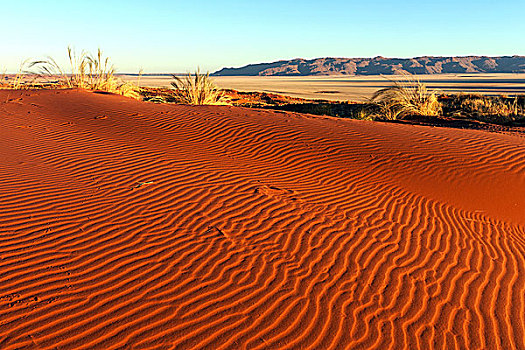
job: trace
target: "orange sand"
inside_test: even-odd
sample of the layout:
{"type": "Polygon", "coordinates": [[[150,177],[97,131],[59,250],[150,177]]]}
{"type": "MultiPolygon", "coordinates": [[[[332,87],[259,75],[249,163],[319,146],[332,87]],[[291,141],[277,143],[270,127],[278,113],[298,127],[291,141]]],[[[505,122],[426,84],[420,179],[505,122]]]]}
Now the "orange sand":
{"type": "Polygon", "coordinates": [[[0,349],[72,349],[149,348],[153,349],[330,348],[467,348],[501,349],[525,348],[525,138],[485,132],[347,120],[229,107],[197,107],[144,103],[117,96],[68,90],[64,91],[0,91],[0,349]]]}

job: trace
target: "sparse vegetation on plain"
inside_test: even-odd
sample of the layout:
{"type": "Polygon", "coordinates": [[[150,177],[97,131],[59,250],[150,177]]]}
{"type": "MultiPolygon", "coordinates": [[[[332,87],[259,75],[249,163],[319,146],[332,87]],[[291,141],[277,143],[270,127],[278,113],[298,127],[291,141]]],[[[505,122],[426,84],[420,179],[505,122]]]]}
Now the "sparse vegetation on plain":
{"type": "Polygon", "coordinates": [[[39,60],[33,61],[28,64],[28,70],[41,76],[53,78],[58,78],[58,84],[71,88],[80,88],[98,91],[108,92],[139,99],[140,95],[138,86],[128,82],[124,82],[115,76],[115,68],[110,62],[108,57],[104,58],[100,49],[95,56],[83,50],[78,56],[71,47],[68,47],[68,55],[70,64],[71,74],[68,74],[51,56],[44,60],[39,60]]]}
{"type": "Polygon", "coordinates": [[[512,98],[501,96],[494,96],[472,95],[458,94],[449,102],[452,115],[459,117],[466,117],[486,122],[502,124],[510,123],[525,119],[525,108],[524,104],[525,100],[516,96],[512,98]]]}
{"type": "MultiPolygon", "coordinates": [[[[508,97],[458,94],[460,95],[435,95],[440,107],[440,113],[409,114],[411,121],[423,121],[431,119],[437,120],[442,118],[469,121],[475,121],[503,125],[523,125],[525,121],[525,96],[508,97]]],[[[301,103],[291,103],[278,106],[270,106],[266,108],[282,109],[297,112],[364,120],[390,120],[401,119],[395,117],[394,111],[388,109],[386,104],[379,104],[373,101],[366,103],[357,103],[326,101],[310,101],[301,103]]]]}
{"type": "Polygon", "coordinates": [[[224,93],[213,81],[210,77],[208,73],[202,75],[198,69],[193,76],[190,72],[189,74],[183,78],[173,75],[175,81],[171,84],[174,89],[173,95],[175,102],[179,103],[195,105],[222,105],[227,104],[228,99],[224,93]]]}
{"type": "MultiPolygon", "coordinates": [[[[434,94],[440,106],[440,113],[432,115],[411,115],[411,121],[433,122],[439,122],[439,120],[455,120],[467,122],[486,122],[494,124],[522,125],[525,121],[525,96],[512,97],[479,95],[455,94],[434,94]]],[[[282,110],[293,112],[363,120],[388,120],[381,105],[372,101],[364,102],[313,100],[263,92],[246,92],[227,89],[221,91],[227,97],[227,101],[230,105],[252,108],[260,108],[282,110]]],[[[160,103],[188,103],[174,96],[173,89],[165,88],[150,88],[146,87],[141,89],[141,93],[145,101],[160,103]]]]}

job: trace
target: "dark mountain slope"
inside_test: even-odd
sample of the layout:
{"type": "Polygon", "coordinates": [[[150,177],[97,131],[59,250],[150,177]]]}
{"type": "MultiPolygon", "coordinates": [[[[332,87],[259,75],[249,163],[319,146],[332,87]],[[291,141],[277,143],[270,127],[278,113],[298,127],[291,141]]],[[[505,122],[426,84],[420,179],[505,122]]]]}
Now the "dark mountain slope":
{"type": "Polygon", "coordinates": [[[302,59],[285,60],[269,63],[252,64],[238,68],[224,68],[212,74],[218,76],[229,76],[233,75],[250,76],[299,76],[322,75],[368,75],[406,73],[415,74],[467,73],[525,73],[525,56],[507,56],[495,57],[477,56],[455,57],[433,57],[429,56],[405,59],[399,58],[385,58],[380,56],[372,58],[320,58],[308,60],[302,59]]]}

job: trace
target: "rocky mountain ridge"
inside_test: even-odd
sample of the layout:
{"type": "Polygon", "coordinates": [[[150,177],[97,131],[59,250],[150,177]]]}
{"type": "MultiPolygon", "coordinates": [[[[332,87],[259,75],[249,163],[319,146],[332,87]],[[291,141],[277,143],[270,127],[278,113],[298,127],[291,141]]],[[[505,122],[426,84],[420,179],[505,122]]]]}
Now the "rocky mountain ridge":
{"type": "Polygon", "coordinates": [[[442,57],[427,56],[411,58],[387,58],[379,56],[372,58],[327,58],[283,60],[269,63],[252,64],[237,68],[224,68],[214,73],[215,76],[297,76],[332,75],[374,75],[383,74],[388,75],[401,73],[418,74],[470,73],[525,73],[525,56],[500,56],[496,57],[480,56],[442,57]]]}

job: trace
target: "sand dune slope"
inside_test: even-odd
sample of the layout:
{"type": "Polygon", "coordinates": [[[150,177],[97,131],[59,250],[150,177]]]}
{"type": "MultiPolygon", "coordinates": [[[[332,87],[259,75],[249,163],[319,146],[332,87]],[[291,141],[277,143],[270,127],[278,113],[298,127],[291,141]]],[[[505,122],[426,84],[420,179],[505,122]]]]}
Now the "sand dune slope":
{"type": "Polygon", "coordinates": [[[77,91],[0,92],[0,349],[76,349],[147,348],[153,349],[414,348],[525,349],[525,138],[483,132],[344,120],[226,107],[193,107],[143,103],[116,96],[77,91]]]}

